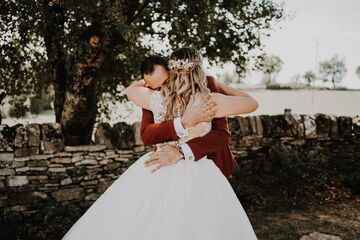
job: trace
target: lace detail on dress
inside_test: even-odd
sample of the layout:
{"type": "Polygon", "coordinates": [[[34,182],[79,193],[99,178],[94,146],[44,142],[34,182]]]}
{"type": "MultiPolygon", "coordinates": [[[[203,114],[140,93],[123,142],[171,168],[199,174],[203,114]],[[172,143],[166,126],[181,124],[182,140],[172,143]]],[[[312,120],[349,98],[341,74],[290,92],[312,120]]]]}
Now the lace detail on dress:
{"type": "Polygon", "coordinates": [[[165,120],[166,108],[165,110],[163,102],[163,98],[161,95],[160,91],[154,91],[150,99],[150,106],[151,110],[153,113],[154,117],[154,121],[155,123],[159,123],[165,120]]]}

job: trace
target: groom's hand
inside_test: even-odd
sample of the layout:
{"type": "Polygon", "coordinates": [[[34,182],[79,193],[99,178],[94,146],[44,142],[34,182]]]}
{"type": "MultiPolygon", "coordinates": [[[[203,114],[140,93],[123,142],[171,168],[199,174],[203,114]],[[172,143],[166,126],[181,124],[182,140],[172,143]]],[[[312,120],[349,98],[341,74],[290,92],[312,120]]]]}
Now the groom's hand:
{"type": "Polygon", "coordinates": [[[153,173],[157,171],[162,167],[171,165],[176,164],[179,160],[183,158],[183,156],[177,148],[171,145],[165,145],[155,152],[151,153],[149,159],[145,161],[145,166],[147,167],[155,164],[159,164],[151,171],[153,173]]]}

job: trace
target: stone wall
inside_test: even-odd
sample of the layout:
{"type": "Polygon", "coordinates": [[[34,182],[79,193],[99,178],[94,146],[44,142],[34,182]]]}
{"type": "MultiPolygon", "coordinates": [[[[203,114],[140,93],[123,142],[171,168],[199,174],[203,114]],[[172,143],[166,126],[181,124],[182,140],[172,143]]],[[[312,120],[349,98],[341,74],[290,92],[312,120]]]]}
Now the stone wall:
{"type": "MultiPolygon", "coordinates": [[[[95,144],[90,146],[65,146],[60,126],[55,123],[19,125],[11,127],[0,124],[0,207],[3,220],[20,220],[27,217],[47,221],[56,216],[63,215],[78,217],[137,159],[146,152],[150,151],[152,147],[144,147],[140,139],[140,124],[136,123],[130,126],[124,123],[118,123],[113,126],[106,124],[99,124],[95,134],[95,144]]],[[[268,157],[268,149],[276,142],[299,145],[309,142],[327,149],[329,157],[340,163],[348,159],[346,167],[360,169],[360,117],[335,116],[322,114],[310,115],[285,114],[271,116],[267,115],[229,118],[229,125],[232,133],[231,147],[240,166],[234,172],[232,179],[238,176],[271,171],[272,163],[268,157]]]]}
{"type": "Polygon", "coordinates": [[[287,145],[306,146],[309,150],[314,149],[321,149],[335,166],[339,165],[340,168],[360,169],[360,117],[339,116],[320,114],[311,115],[289,114],[284,114],[280,115],[267,115],[244,117],[229,118],[229,125],[231,130],[232,136],[230,145],[239,165],[233,174],[247,175],[256,172],[271,172],[274,162],[270,162],[269,151],[271,147],[278,143],[287,145]],[[346,162],[347,166],[341,166],[346,162]]]}

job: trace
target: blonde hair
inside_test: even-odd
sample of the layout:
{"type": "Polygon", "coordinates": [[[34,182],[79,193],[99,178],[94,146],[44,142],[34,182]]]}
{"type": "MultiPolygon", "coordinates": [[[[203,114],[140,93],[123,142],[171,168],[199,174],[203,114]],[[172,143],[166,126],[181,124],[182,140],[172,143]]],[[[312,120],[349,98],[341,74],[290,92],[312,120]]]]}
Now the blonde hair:
{"type": "Polygon", "coordinates": [[[196,93],[209,94],[210,90],[207,86],[207,81],[205,73],[202,66],[202,56],[200,52],[194,48],[190,47],[176,49],[170,56],[170,62],[179,63],[170,65],[170,75],[167,81],[161,86],[160,91],[164,99],[164,105],[166,108],[165,119],[170,119],[176,116],[180,116],[183,114],[191,96],[196,93]],[[188,64],[183,65],[184,62],[188,64]]]}

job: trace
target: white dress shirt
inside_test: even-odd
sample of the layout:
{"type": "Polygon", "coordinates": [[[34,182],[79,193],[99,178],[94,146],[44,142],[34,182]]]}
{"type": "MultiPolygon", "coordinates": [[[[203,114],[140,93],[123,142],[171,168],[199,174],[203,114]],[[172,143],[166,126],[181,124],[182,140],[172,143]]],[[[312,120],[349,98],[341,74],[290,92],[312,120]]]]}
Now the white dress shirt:
{"type": "MultiPolygon", "coordinates": [[[[175,117],[173,123],[174,121],[174,126],[176,133],[179,138],[187,137],[189,135],[188,130],[183,127],[180,117],[175,117]]],[[[195,160],[195,157],[190,147],[185,143],[183,143],[178,146],[180,146],[184,156],[185,160],[195,160]]]]}

